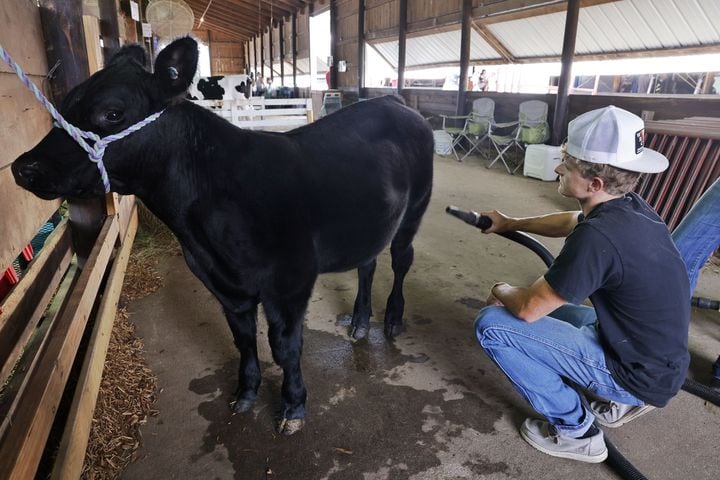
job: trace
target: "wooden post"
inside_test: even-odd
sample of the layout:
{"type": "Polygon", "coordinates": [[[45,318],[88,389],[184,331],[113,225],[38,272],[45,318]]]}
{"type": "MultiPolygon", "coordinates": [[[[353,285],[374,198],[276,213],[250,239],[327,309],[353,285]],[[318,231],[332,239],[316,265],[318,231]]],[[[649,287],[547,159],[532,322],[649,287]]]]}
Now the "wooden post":
{"type": "Polygon", "coordinates": [[[337,35],[338,34],[337,27],[337,16],[338,18],[337,0],[330,0],[330,33],[332,64],[329,66],[330,70],[330,81],[329,88],[334,89],[338,89],[338,75],[337,64],[338,60],[337,35]]]}
{"type": "MultiPolygon", "coordinates": [[[[59,60],[60,64],[50,82],[51,88],[56,105],[60,103],[67,93],[75,86],[88,78],[89,74],[82,19],[82,0],[40,0],[40,15],[49,65],[53,67],[59,60]]],[[[106,216],[104,197],[82,200],[68,200],[72,236],[78,257],[78,264],[82,268],[94,244],[106,216]]]]}
{"type": "Polygon", "coordinates": [[[297,13],[293,13],[292,18],[292,35],[291,33],[292,47],[291,45],[292,51],[293,83],[294,95],[297,95],[296,88],[297,90],[297,13]]]}
{"type": "Polygon", "coordinates": [[[118,20],[117,4],[116,0],[98,0],[98,5],[100,17],[100,29],[103,40],[103,54],[106,61],[110,55],[120,47],[118,20]]]}
{"type": "Polygon", "coordinates": [[[581,0],[568,0],[566,19],[562,53],[562,62],[561,73],[558,86],[552,130],[552,145],[559,146],[565,137],[566,126],[567,122],[569,97],[568,95],[571,81],[570,77],[574,55],[579,14],[581,0]]]}
{"type": "Polygon", "coordinates": [[[264,82],[265,73],[264,69],[265,67],[265,63],[264,59],[265,55],[264,46],[264,27],[260,32],[260,64],[261,72],[260,77],[262,77],[264,82]]]}
{"type": "Polygon", "coordinates": [[[254,77],[257,82],[258,73],[257,60],[257,36],[253,36],[252,41],[253,49],[254,77]]]}
{"type": "Polygon", "coordinates": [[[89,74],[82,19],[82,5],[81,0],[40,0],[40,15],[46,50],[48,65],[51,69],[57,62],[61,62],[50,80],[52,95],[56,105],[60,104],[67,93],[75,86],[88,78],[89,74]]]}
{"type": "Polygon", "coordinates": [[[358,97],[359,98],[363,97],[364,82],[365,38],[365,0],[358,0],[359,3],[358,8],[358,34],[357,73],[358,97]]]}
{"type": "Polygon", "coordinates": [[[399,14],[398,37],[399,43],[398,47],[397,90],[398,95],[402,95],[402,91],[404,87],[404,78],[406,59],[406,48],[407,26],[407,0],[399,0],[399,14]]]}
{"type": "Polygon", "coordinates": [[[274,77],[274,70],[273,66],[274,62],[273,41],[274,27],[272,17],[270,20],[270,24],[268,32],[269,32],[269,53],[270,75],[270,81],[273,81],[274,77]]]}
{"type": "Polygon", "coordinates": [[[471,30],[472,0],[463,0],[461,36],[460,61],[460,71],[456,110],[456,115],[465,115],[465,107],[468,78],[468,72],[470,52],[471,30]]]}
{"type": "Polygon", "coordinates": [[[285,71],[284,67],[285,53],[284,30],[284,19],[281,18],[279,21],[279,41],[280,63],[280,75],[281,79],[280,84],[282,86],[284,85],[284,81],[285,71]]]}
{"type": "Polygon", "coordinates": [[[703,87],[701,92],[699,93],[708,94],[712,93],[712,88],[714,84],[715,78],[715,72],[706,72],[704,79],[703,87]]]}

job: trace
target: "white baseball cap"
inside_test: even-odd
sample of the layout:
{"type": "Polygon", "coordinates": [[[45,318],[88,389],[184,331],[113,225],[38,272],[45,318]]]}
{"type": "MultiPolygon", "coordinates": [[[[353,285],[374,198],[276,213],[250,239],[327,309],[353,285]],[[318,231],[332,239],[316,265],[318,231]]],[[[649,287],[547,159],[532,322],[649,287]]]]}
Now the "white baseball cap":
{"type": "Polygon", "coordinates": [[[568,139],[566,145],[566,152],[573,157],[591,163],[607,164],[622,169],[636,172],[649,173],[656,173],[664,171],[668,167],[669,163],[666,157],[658,152],[644,147],[645,136],[644,123],[641,118],[625,110],[612,106],[602,108],[584,113],[570,122],[568,126],[568,139]]]}

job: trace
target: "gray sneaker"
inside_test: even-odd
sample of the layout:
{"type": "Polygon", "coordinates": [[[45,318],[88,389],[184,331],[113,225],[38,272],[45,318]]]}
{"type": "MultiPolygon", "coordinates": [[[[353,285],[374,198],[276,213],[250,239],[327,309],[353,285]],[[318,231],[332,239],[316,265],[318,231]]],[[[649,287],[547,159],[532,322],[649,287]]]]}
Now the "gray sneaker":
{"type": "Polygon", "coordinates": [[[520,433],[523,439],[533,447],[542,452],[552,456],[590,463],[601,463],[609,456],[604,440],[603,432],[598,429],[598,433],[587,438],[572,438],[560,435],[549,422],[542,420],[527,418],[521,426],[520,433]]]}
{"type": "Polygon", "coordinates": [[[594,401],[590,403],[590,408],[595,416],[598,423],[609,428],[617,428],[635,419],[656,408],[651,405],[645,404],[641,406],[636,406],[624,404],[612,401],[594,401]]]}

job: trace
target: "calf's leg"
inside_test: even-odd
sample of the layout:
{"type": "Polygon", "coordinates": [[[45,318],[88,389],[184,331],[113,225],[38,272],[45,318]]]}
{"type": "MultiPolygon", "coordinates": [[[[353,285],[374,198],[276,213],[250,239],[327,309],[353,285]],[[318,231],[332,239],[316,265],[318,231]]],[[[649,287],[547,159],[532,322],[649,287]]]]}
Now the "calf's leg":
{"type": "Polygon", "coordinates": [[[376,267],[376,258],[372,261],[358,268],[358,291],[354,306],[352,317],[352,327],[351,334],[353,338],[358,339],[363,338],[367,335],[369,328],[369,319],[372,315],[371,300],[371,293],[373,278],[376,267]]]}
{"type": "Polygon", "coordinates": [[[403,220],[391,243],[392,268],[394,273],[393,287],[387,301],[384,322],[384,333],[387,338],[393,338],[402,332],[402,319],[404,311],[403,283],[405,277],[413,262],[414,252],[412,241],[419,228],[422,218],[430,198],[429,193],[411,210],[403,220]]]}
{"type": "Polygon", "coordinates": [[[282,301],[266,300],[263,303],[269,326],[269,340],[274,361],[283,369],[282,398],[282,407],[280,419],[278,426],[278,433],[290,435],[298,431],[304,426],[306,391],[302,375],[300,362],[301,358],[303,341],[303,321],[311,289],[304,294],[294,298],[283,298],[282,301]]]}
{"type": "Polygon", "coordinates": [[[225,314],[234,338],[234,342],[240,353],[240,363],[238,375],[238,387],[235,394],[235,398],[231,404],[233,411],[239,413],[248,411],[254,403],[257,397],[257,393],[261,380],[261,375],[257,353],[256,336],[257,312],[257,303],[254,303],[247,311],[236,313],[226,309],[225,314]]]}

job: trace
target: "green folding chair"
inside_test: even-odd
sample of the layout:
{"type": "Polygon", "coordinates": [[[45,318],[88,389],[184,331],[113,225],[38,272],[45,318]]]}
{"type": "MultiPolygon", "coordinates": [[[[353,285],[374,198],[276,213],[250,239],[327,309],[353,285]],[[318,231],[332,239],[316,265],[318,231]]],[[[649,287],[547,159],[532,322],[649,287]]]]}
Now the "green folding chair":
{"type": "Polygon", "coordinates": [[[461,160],[463,160],[475,151],[481,153],[480,147],[484,141],[488,140],[491,130],[491,126],[494,122],[494,114],[495,102],[489,98],[480,98],[473,101],[473,109],[468,118],[466,125],[466,132],[465,136],[468,140],[470,144],[470,148],[461,160]]]}
{"type": "Polygon", "coordinates": [[[505,156],[510,149],[514,147],[522,152],[528,144],[542,144],[550,138],[550,128],[547,121],[548,109],[547,103],[537,100],[531,100],[520,104],[518,121],[503,123],[496,123],[492,125],[489,137],[497,152],[497,156],[486,168],[491,168],[498,160],[502,162],[509,174],[513,174],[523,165],[524,159],[520,155],[520,161],[511,169],[505,156]],[[508,134],[499,134],[499,132],[515,125],[515,129],[508,134]]]}

